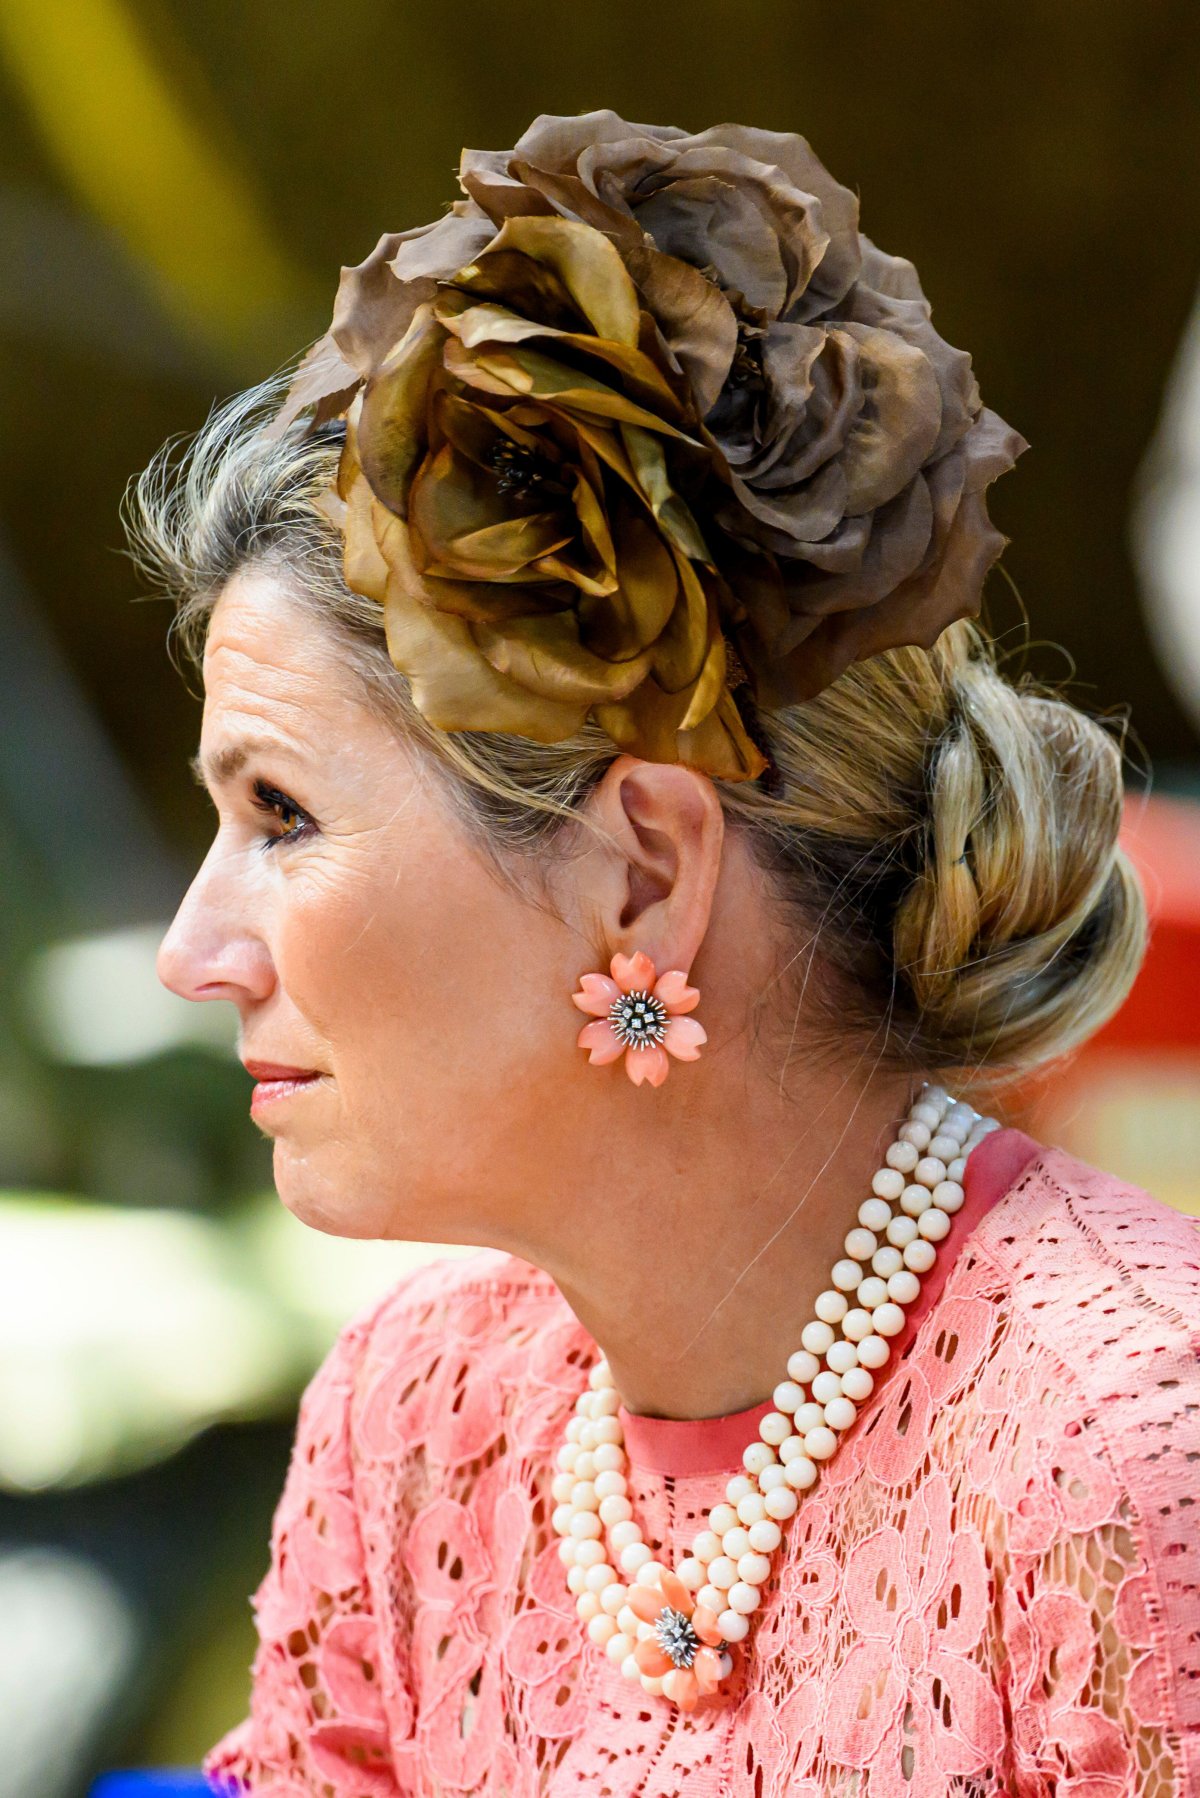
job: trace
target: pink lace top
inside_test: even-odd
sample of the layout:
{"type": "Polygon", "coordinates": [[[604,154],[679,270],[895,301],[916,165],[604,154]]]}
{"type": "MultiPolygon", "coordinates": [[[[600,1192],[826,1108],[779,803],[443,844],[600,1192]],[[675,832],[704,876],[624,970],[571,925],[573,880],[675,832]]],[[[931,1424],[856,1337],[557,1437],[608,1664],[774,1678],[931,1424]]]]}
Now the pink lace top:
{"type": "MultiPolygon", "coordinates": [[[[733,1693],[686,1714],[630,1685],[583,1632],[549,1525],[553,1459],[596,1348],[549,1278],[526,1262],[490,1250],[422,1267],[344,1333],[307,1390],[273,1534],[271,1566],[255,1599],[259,1636],[249,1717],[211,1752],[206,1768],[234,1790],[293,1798],[810,1798],[833,1793],[868,1798],[1124,1798],[1195,1798],[1200,1792],[1200,1239],[1196,1221],[1054,1149],[1002,1130],[971,1156],[965,1206],[870,1401],[790,1523],[733,1693]]],[[[635,1515],[661,1559],[681,1558],[738,1462],[765,1405],[736,1416],[685,1423],[624,1415],[635,1515]]]]}

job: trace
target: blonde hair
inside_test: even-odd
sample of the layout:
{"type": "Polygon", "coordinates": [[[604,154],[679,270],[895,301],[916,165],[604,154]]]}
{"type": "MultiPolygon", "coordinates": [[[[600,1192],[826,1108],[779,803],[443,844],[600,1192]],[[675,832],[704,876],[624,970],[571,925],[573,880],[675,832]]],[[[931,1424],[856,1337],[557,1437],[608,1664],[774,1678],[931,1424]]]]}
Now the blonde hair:
{"type": "MultiPolygon", "coordinates": [[[[793,1009],[804,991],[812,1037],[870,1039],[880,1059],[912,1070],[955,1069],[965,1075],[1016,1073],[1073,1049],[1118,1008],[1145,952],[1145,919],[1141,888],[1117,841],[1123,798],[1121,742],[1106,728],[1051,691],[1005,679],[984,628],[965,620],[948,627],[931,650],[898,648],[857,664],[808,704],[762,714],[761,727],[782,779],[773,793],[754,782],[715,782],[729,824],[745,832],[795,948],[796,983],[779,982],[793,1009]]],[[[341,446],[338,428],[269,440],[260,429],[287,383],[280,376],[218,408],[190,444],[166,444],[126,495],[125,519],[133,556],[146,578],[175,602],[172,635],[199,666],[209,619],[223,587],[239,569],[259,564],[287,574],[297,599],[337,633],[371,707],[429,753],[462,820],[504,874],[518,857],[538,867],[569,839],[584,800],[618,751],[594,724],[554,745],[494,732],[446,732],[427,724],[388,657],[380,607],[347,589],[341,575],[341,537],[312,503],[332,478],[341,446]]]]}

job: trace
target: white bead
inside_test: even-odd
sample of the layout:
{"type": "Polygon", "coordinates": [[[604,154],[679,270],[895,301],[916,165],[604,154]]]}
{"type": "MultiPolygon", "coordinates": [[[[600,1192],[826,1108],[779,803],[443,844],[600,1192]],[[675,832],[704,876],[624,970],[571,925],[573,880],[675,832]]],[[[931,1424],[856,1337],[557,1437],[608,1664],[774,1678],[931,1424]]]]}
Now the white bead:
{"type": "Polygon", "coordinates": [[[806,1433],[805,1441],[805,1451],[809,1458],[817,1462],[829,1459],[836,1451],[837,1437],[834,1431],[824,1424],[806,1433]]]}
{"type": "Polygon", "coordinates": [[[631,1655],[636,1643],[632,1642],[630,1638],[622,1632],[617,1632],[606,1642],[604,1651],[608,1659],[618,1666],[622,1665],[627,1656],[631,1655]]]}
{"type": "Polygon", "coordinates": [[[625,1464],[625,1455],[620,1445],[613,1443],[604,1443],[593,1452],[592,1456],[596,1472],[613,1471],[622,1471],[625,1464]]]}
{"type": "Polygon", "coordinates": [[[565,1566],[569,1567],[576,1564],[575,1557],[578,1545],[573,1538],[567,1536],[558,1543],[558,1552],[560,1560],[565,1566]]]}
{"type": "Polygon", "coordinates": [[[599,1501],[594,1484],[590,1481],[578,1481],[575,1485],[572,1492],[570,1502],[575,1511],[599,1511],[599,1501]]]}
{"type": "Polygon", "coordinates": [[[842,1395],[825,1405],[825,1417],[828,1427],[838,1433],[844,1432],[853,1426],[858,1417],[858,1409],[850,1397],[842,1395]]]}
{"type": "MultiPolygon", "coordinates": [[[[830,1325],[818,1319],[814,1319],[805,1326],[801,1334],[802,1345],[815,1355],[823,1355],[834,1339],[834,1332],[830,1325]]],[[[839,1262],[837,1266],[853,1266],[855,1271],[855,1285],[861,1275],[857,1263],[849,1262],[845,1263],[839,1262]]]]}
{"type": "Polygon", "coordinates": [[[906,1215],[899,1215],[892,1220],[888,1227],[887,1233],[888,1243],[902,1250],[917,1237],[918,1233],[915,1219],[906,1215]]]}
{"type": "Polygon", "coordinates": [[[575,1513],[573,1507],[568,1503],[563,1503],[555,1507],[551,1519],[552,1527],[557,1534],[564,1536],[568,1535],[575,1513]]]}
{"type": "Polygon", "coordinates": [[[651,1559],[652,1552],[646,1542],[634,1542],[622,1549],[619,1555],[619,1564],[624,1573],[634,1576],[643,1565],[651,1559]]]}
{"type": "Polygon", "coordinates": [[[721,1553],[721,1538],[714,1530],[709,1529],[699,1532],[692,1540],[692,1553],[696,1560],[706,1565],[721,1553]]]}
{"type": "Polygon", "coordinates": [[[950,1216],[956,1213],[961,1209],[965,1197],[962,1185],[957,1181],[948,1178],[933,1189],[932,1196],[935,1205],[950,1216]]]}
{"type": "Polygon", "coordinates": [[[920,1157],[918,1148],[906,1140],[901,1140],[891,1145],[886,1153],[885,1159],[889,1167],[907,1175],[911,1173],[920,1157]]]}
{"type": "MultiPolygon", "coordinates": [[[[640,1683],[644,1691],[649,1695],[655,1697],[662,1695],[664,1689],[663,1678],[640,1674],[640,1683]]],[[[636,1667],[636,1660],[633,1665],[636,1667]]]]}
{"type": "Polygon", "coordinates": [[[927,1273],[933,1266],[936,1260],[936,1249],[933,1243],[924,1239],[918,1239],[904,1249],[905,1264],[913,1271],[919,1274],[927,1273]]]}
{"type": "Polygon", "coordinates": [[[849,1231],[844,1240],[845,1255],[861,1264],[867,1263],[878,1246],[878,1238],[873,1231],[860,1226],[849,1231]]]}
{"type": "Polygon", "coordinates": [[[735,1526],[739,1520],[737,1511],[729,1504],[721,1503],[712,1508],[709,1519],[709,1526],[720,1538],[729,1529],[735,1526]]]}
{"type": "Polygon", "coordinates": [[[803,1401],[805,1397],[803,1389],[793,1381],[783,1381],[774,1389],[773,1401],[778,1412],[791,1415],[803,1401]]]}
{"type": "Polygon", "coordinates": [[[961,1146],[960,1141],[953,1135],[945,1132],[944,1128],[930,1142],[928,1154],[946,1164],[957,1155],[961,1146]]]}
{"type": "Polygon", "coordinates": [[[559,1472],[554,1475],[551,1484],[551,1492],[556,1504],[562,1504],[568,1502],[575,1484],[573,1472],[559,1472]]]}
{"type": "Polygon", "coordinates": [[[900,1128],[898,1135],[900,1139],[912,1145],[919,1153],[923,1153],[931,1139],[932,1131],[923,1123],[908,1121],[900,1128]]]}
{"type": "Polygon", "coordinates": [[[910,1124],[926,1126],[931,1132],[940,1125],[942,1114],[942,1107],[926,1102],[915,1104],[909,1115],[910,1124]]]}
{"type": "Polygon", "coordinates": [[[722,1540],[722,1552],[736,1562],[745,1554],[750,1551],[749,1535],[745,1526],[740,1524],[725,1534],[722,1540]]]}
{"type": "Polygon", "coordinates": [[[577,1481],[584,1482],[592,1481],[597,1470],[594,1451],[582,1449],[576,1454],[575,1469],[577,1481]]]}
{"type": "Polygon", "coordinates": [[[925,1186],[915,1183],[906,1187],[900,1202],[903,1212],[911,1218],[916,1218],[932,1204],[932,1194],[925,1186]]]}
{"type": "MultiPolygon", "coordinates": [[[[762,1495],[786,1482],[786,1471],[784,1466],[778,1464],[764,1470],[759,1477],[760,1491],[762,1495]]],[[[743,1517],[744,1522],[749,1521],[743,1517]]]]}
{"type": "Polygon", "coordinates": [[[706,1566],[693,1556],[689,1556],[680,1561],[676,1569],[677,1574],[690,1591],[697,1592],[706,1582],[706,1566]]]}
{"type": "Polygon", "coordinates": [[[621,1444],[623,1438],[623,1434],[619,1420],[615,1417],[606,1416],[600,1418],[593,1426],[597,1442],[603,1445],[621,1444]]]}
{"type": "Polygon", "coordinates": [[[574,1542],[574,1563],[587,1570],[606,1561],[606,1551],[602,1542],[595,1539],[574,1542]]]}
{"type": "Polygon", "coordinates": [[[580,1595],[585,1591],[586,1569],[574,1564],[568,1571],[566,1581],[569,1590],[575,1595],[580,1595]]]}
{"type": "Polygon", "coordinates": [[[771,1562],[768,1556],[748,1548],[737,1560],[737,1569],[740,1580],[752,1586],[761,1586],[769,1579],[771,1572],[771,1562]]]}
{"type": "Polygon", "coordinates": [[[720,1590],[728,1590],[737,1580],[737,1564],[728,1556],[723,1554],[710,1563],[708,1570],[709,1583],[720,1590]]]}
{"type": "Polygon", "coordinates": [[[857,1350],[855,1344],[847,1340],[841,1340],[832,1344],[825,1357],[828,1368],[839,1375],[843,1374],[857,1363],[857,1350]]]}
{"type": "Polygon", "coordinates": [[[913,1181],[931,1189],[946,1178],[945,1164],[941,1159],[926,1155],[918,1164],[913,1175],[913,1181]]]}
{"type": "Polygon", "coordinates": [[[800,1349],[790,1354],[787,1364],[787,1372],[790,1379],[801,1385],[806,1385],[820,1369],[820,1363],[815,1354],[805,1349],[800,1349]]]}
{"type": "Polygon", "coordinates": [[[812,1384],[813,1400],[822,1405],[827,1405],[830,1400],[841,1396],[843,1389],[841,1376],[827,1369],[818,1375],[812,1384]]]}
{"type": "Polygon", "coordinates": [[[744,1581],[737,1581],[731,1587],[728,1594],[728,1608],[744,1615],[752,1613],[759,1605],[760,1595],[758,1588],[744,1581]]]}
{"type": "Polygon", "coordinates": [[[595,1593],[585,1590],[576,1598],[576,1608],[578,1616],[586,1623],[601,1614],[599,1600],[595,1593]]]}
{"type": "Polygon", "coordinates": [[[579,1446],[584,1431],[588,1424],[588,1418],[581,1416],[575,1416],[568,1422],[565,1432],[568,1442],[579,1446]]]}
{"type": "MultiPolygon", "coordinates": [[[[559,1448],[556,1458],[556,1465],[561,1471],[574,1472],[577,1450],[575,1443],[568,1441],[559,1448]]],[[[569,1433],[571,1427],[569,1423],[567,1427],[569,1433]]]]}
{"type": "Polygon", "coordinates": [[[780,1522],[794,1515],[798,1502],[794,1492],[786,1486],[771,1490],[765,1497],[765,1505],[768,1515],[780,1522]]]}
{"type": "Polygon", "coordinates": [[[808,1489],[817,1479],[819,1470],[815,1462],[807,1455],[802,1453],[792,1459],[785,1470],[785,1476],[788,1487],[796,1491],[808,1489]]]}
{"type": "MultiPolygon", "coordinates": [[[[737,1508],[738,1519],[741,1526],[748,1527],[762,1518],[765,1514],[762,1492],[755,1491],[739,1501],[737,1508]]],[[[759,1478],[764,1478],[771,1469],[767,1469],[759,1478]]]]}
{"type": "Polygon", "coordinates": [[[697,1604],[719,1614],[727,1606],[726,1590],[707,1583],[697,1592],[697,1604]]]}
{"type": "Polygon", "coordinates": [[[751,1525],[748,1532],[751,1547],[755,1552],[766,1555],[773,1553],[781,1545],[782,1533],[778,1525],[773,1519],[765,1518],[751,1525]]]}
{"type": "Polygon", "coordinates": [[[899,1197],[904,1185],[904,1176],[893,1167],[888,1166],[880,1169],[874,1174],[872,1181],[872,1191],[881,1201],[894,1201],[899,1197]]]}
{"type": "MultiPolygon", "coordinates": [[[[884,1231],[891,1215],[891,1206],[884,1199],[876,1197],[866,1200],[859,1206],[858,1221],[860,1225],[877,1235],[884,1231]]],[[[905,1183],[900,1176],[900,1191],[905,1183]]]]}
{"type": "Polygon", "coordinates": [[[617,1617],[626,1606],[628,1589],[619,1579],[615,1579],[600,1594],[602,1608],[607,1614],[617,1617]]]}
{"type": "Polygon", "coordinates": [[[636,1521],[631,1518],[612,1525],[609,1538],[613,1551],[619,1554],[626,1548],[643,1540],[640,1527],[636,1521]]]}
{"type": "Polygon", "coordinates": [[[792,1433],[792,1425],[790,1417],[779,1411],[772,1411],[764,1415],[759,1424],[759,1433],[764,1443],[775,1448],[792,1433]]]}
{"type": "Polygon", "coordinates": [[[919,1096],[921,1102],[935,1106],[941,1114],[951,1103],[950,1095],[944,1087],[935,1082],[926,1082],[919,1096]]]}
{"type": "Polygon", "coordinates": [[[840,1323],[849,1304],[846,1294],[833,1288],[828,1288],[819,1295],[815,1302],[814,1309],[818,1320],[832,1326],[840,1323]]]}
{"type": "Polygon", "coordinates": [[[612,1387],[597,1392],[593,1400],[592,1413],[593,1417],[598,1419],[604,1416],[615,1416],[620,1406],[621,1401],[618,1393],[612,1387]]]}
{"type": "Polygon", "coordinates": [[[584,1423],[578,1438],[579,1445],[582,1449],[593,1450],[598,1445],[599,1441],[594,1424],[589,1421],[584,1423]]]}
{"type": "Polygon", "coordinates": [[[798,1409],[794,1419],[797,1434],[802,1436],[808,1429],[818,1426],[823,1420],[823,1406],[814,1400],[810,1400],[803,1406],[798,1409]]]}
{"type": "Polygon", "coordinates": [[[900,1306],[888,1302],[878,1308],[872,1315],[874,1328],[877,1333],[885,1337],[895,1336],[904,1328],[905,1314],[900,1306]]]}
{"type": "Polygon", "coordinates": [[[942,1129],[960,1132],[964,1137],[974,1125],[978,1117],[972,1106],[965,1101],[959,1100],[952,1104],[942,1120],[942,1129]]]}
{"type": "Polygon", "coordinates": [[[750,1627],[749,1618],[731,1609],[725,1609],[719,1615],[718,1624],[722,1637],[729,1642],[734,1643],[744,1639],[749,1632],[750,1627]]]}
{"type": "Polygon", "coordinates": [[[725,1495],[727,1502],[736,1507],[740,1500],[755,1490],[754,1480],[745,1474],[738,1474],[730,1477],[725,1490],[725,1495]]]}
{"type": "Polygon", "coordinates": [[[743,1454],[743,1464],[748,1471],[756,1475],[776,1459],[773,1447],[764,1442],[750,1443],[743,1454]]]}
{"type": "Polygon", "coordinates": [[[862,1339],[858,1345],[859,1362],[864,1367],[871,1370],[877,1370],[885,1365],[890,1357],[890,1345],[880,1336],[873,1334],[862,1339]]]}
{"type": "Polygon", "coordinates": [[[617,1614],[617,1620],[619,1629],[633,1640],[635,1647],[638,1637],[637,1633],[640,1620],[626,1603],[617,1614]]]}
{"type": "Polygon", "coordinates": [[[894,1302],[903,1306],[908,1306],[914,1303],[920,1292],[920,1281],[912,1271],[906,1268],[901,1268],[889,1277],[887,1284],[888,1295],[894,1302]]]}
{"type": "Polygon", "coordinates": [[[598,1513],[603,1524],[608,1527],[613,1527],[632,1519],[632,1505],[628,1498],[621,1496],[611,1496],[601,1499],[598,1513]]]}
{"type": "Polygon", "coordinates": [[[602,1533],[602,1526],[597,1515],[592,1512],[575,1512],[569,1526],[569,1533],[578,1540],[582,1540],[599,1537],[602,1533]]]}
{"type": "Polygon", "coordinates": [[[951,1221],[947,1214],[934,1204],[918,1220],[919,1231],[922,1238],[935,1243],[944,1240],[949,1234],[951,1227],[951,1221]]]}
{"type": "Polygon", "coordinates": [[[652,1589],[657,1589],[661,1575],[667,1570],[662,1562],[652,1558],[640,1565],[635,1576],[635,1584],[652,1589]]]}
{"type": "Polygon", "coordinates": [[[598,1390],[612,1385],[612,1377],[610,1368],[606,1358],[601,1357],[588,1372],[588,1386],[594,1390],[598,1390]]]}
{"type": "Polygon", "coordinates": [[[948,1180],[961,1184],[965,1175],[966,1159],[961,1156],[947,1164],[947,1176],[948,1180]]]}
{"type": "Polygon", "coordinates": [[[847,1313],[842,1325],[844,1335],[853,1342],[857,1343],[872,1331],[873,1327],[872,1319],[874,1314],[861,1307],[855,1307],[847,1313]]]}
{"type": "Polygon", "coordinates": [[[885,1280],[902,1267],[902,1256],[899,1249],[889,1242],[878,1249],[872,1260],[872,1271],[885,1280]]]}
{"type": "Polygon", "coordinates": [[[781,1446],[779,1453],[781,1461],[785,1469],[796,1456],[803,1453],[803,1435],[799,1434],[791,1438],[781,1446]]]}
{"type": "Polygon", "coordinates": [[[599,1595],[617,1580],[617,1574],[610,1564],[603,1562],[587,1570],[585,1581],[586,1589],[599,1595]]]}
{"type": "Polygon", "coordinates": [[[623,1474],[613,1470],[598,1472],[593,1483],[599,1500],[615,1496],[625,1496],[627,1492],[627,1481],[623,1474]]]}
{"type": "Polygon", "coordinates": [[[861,1404],[871,1393],[875,1384],[873,1376],[866,1367],[858,1366],[847,1371],[843,1378],[843,1387],[845,1395],[857,1404],[861,1404]]]}
{"type": "Polygon", "coordinates": [[[864,1309],[872,1311],[887,1298],[886,1282],[875,1275],[869,1275],[861,1281],[856,1294],[858,1305],[864,1309]]]}
{"type": "MultiPolygon", "coordinates": [[[[854,1291],[861,1276],[861,1269],[857,1261],[844,1257],[836,1262],[831,1271],[831,1277],[835,1286],[841,1291],[849,1293],[854,1291]]],[[[802,1340],[808,1347],[807,1330],[814,1326],[810,1325],[802,1333],[802,1340]]],[[[818,1349],[814,1352],[822,1353],[824,1349],[818,1349]]]]}

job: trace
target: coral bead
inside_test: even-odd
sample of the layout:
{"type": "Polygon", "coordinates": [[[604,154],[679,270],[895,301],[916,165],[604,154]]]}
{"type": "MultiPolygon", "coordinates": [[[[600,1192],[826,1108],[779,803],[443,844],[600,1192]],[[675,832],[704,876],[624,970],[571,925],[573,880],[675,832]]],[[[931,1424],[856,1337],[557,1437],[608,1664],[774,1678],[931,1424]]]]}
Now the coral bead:
{"type": "Polygon", "coordinates": [[[722,1611],[718,1619],[718,1626],[724,1639],[732,1643],[743,1640],[749,1633],[750,1625],[748,1617],[730,1608],[722,1611]]]}
{"type": "Polygon", "coordinates": [[[744,1581],[737,1581],[731,1587],[728,1594],[728,1608],[744,1615],[752,1613],[758,1606],[760,1599],[759,1589],[744,1581]]]}

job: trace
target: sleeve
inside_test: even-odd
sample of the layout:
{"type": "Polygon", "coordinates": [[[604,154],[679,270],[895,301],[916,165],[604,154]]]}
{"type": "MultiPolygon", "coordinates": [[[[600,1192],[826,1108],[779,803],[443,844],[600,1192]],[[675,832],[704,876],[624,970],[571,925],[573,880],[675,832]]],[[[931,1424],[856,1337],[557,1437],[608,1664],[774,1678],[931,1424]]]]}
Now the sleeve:
{"type": "Polygon", "coordinates": [[[216,1792],[229,1795],[269,1793],[284,1798],[403,1798],[392,1753],[398,1722],[395,1703],[381,1689],[380,1621],[374,1613],[355,1501],[350,1440],[351,1405],[369,1324],[356,1322],[344,1331],[303,1394],[289,1468],[273,1522],[270,1566],[253,1600],[259,1641],[253,1664],[249,1716],[210,1750],[203,1767],[216,1792]]]}
{"type": "Polygon", "coordinates": [[[1143,1319],[1142,1342],[1100,1386],[1092,1382],[1087,1401],[1025,1450],[1021,1495],[1009,1519],[1015,1553],[1001,1600],[1016,1798],[1186,1798],[1200,1791],[1200,1533],[1197,1529],[1200,1457],[1200,1258],[1193,1252],[1183,1308],[1178,1291],[1143,1319]]]}

